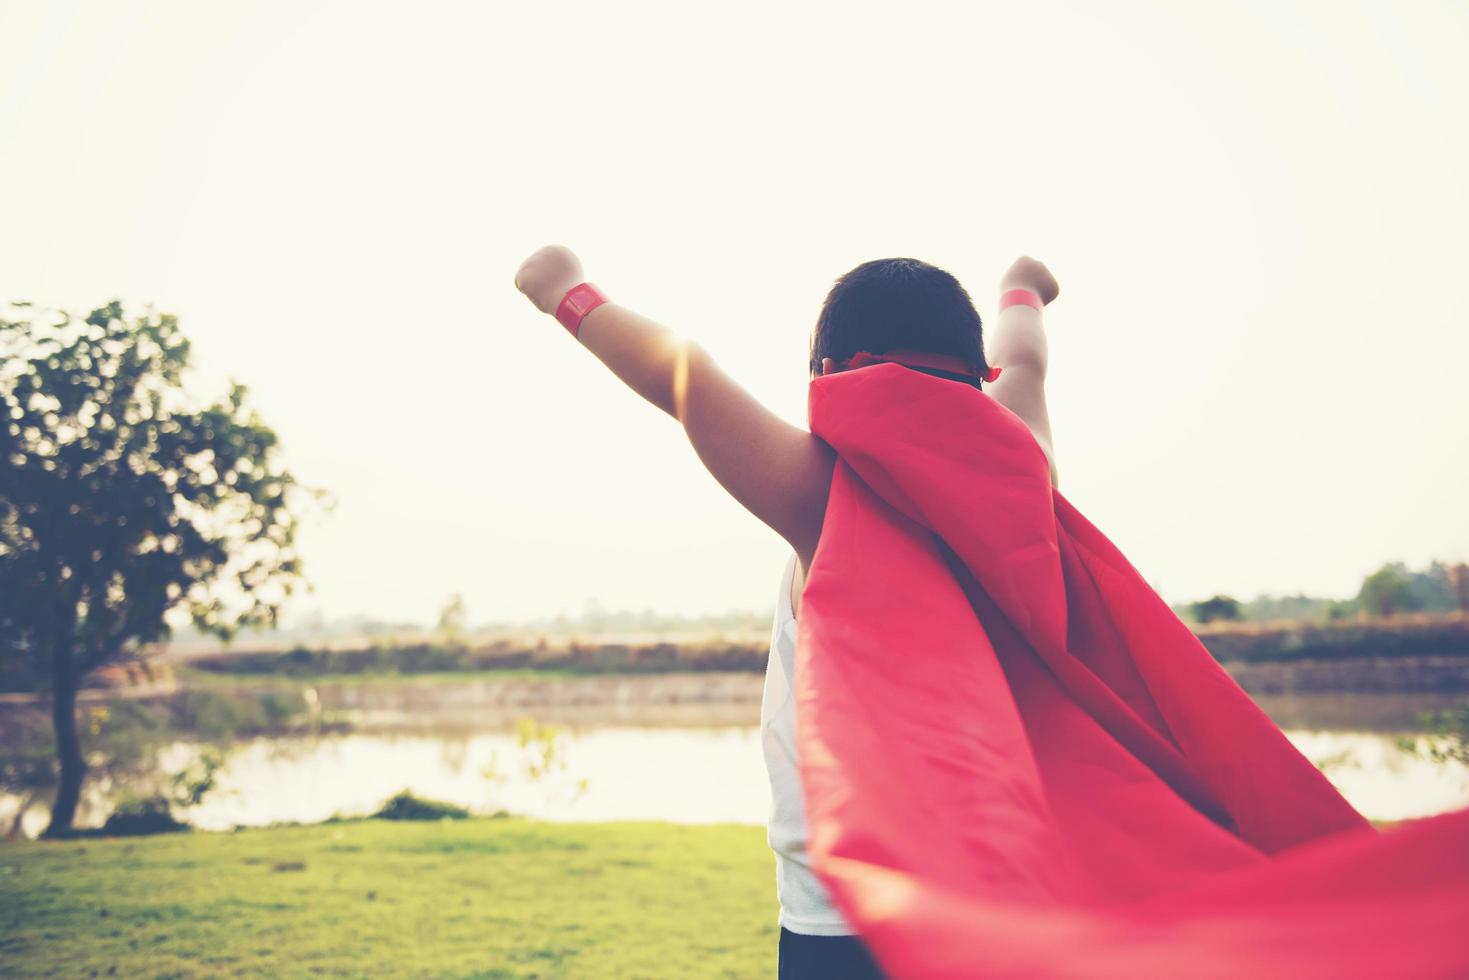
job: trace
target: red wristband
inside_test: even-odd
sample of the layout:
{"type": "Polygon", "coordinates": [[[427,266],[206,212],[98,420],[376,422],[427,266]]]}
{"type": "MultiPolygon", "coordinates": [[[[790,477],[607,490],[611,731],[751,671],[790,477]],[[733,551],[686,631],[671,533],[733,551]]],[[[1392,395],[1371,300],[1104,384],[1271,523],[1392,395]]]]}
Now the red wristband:
{"type": "Polygon", "coordinates": [[[1000,296],[999,307],[1001,311],[1011,306],[1018,305],[1028,305],[1038,310],[1043,309],[1044,303],[1039,295],[1028,289],[1019,288],[1006,291],[1000,296]]]}
{"type": "Polygon", "coordinates": [[[555,317],[573,336],[577,338],[581,321],[591,310],[608,301],[607,297],[591,283],[583,282],[571,288],[562,299],[556,310],[555,317]]]}

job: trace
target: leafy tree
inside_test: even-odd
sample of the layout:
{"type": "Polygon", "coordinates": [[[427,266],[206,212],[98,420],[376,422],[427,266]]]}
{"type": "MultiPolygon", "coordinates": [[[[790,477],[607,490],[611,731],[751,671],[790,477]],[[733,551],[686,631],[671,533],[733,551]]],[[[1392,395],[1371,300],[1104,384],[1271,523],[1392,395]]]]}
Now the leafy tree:
{"type": "Polygon", "coordinates": [[[1365,578],[1357,599],[1361,609],[1369,616],[1386,616],[1399,612],[1410,611],[1422,608],[1423,602],[1415,588],[1410,574],[1400,562],[1385,565],[1365,578]]]}
{"type": "Polygon", "coordinates": [[[1243,616],[1240,602],[1232,597],[1217,594],[1209,599],[1191,603],[1190,610],[1194,619],[1201,624],[1216,621],[1239,621],[1243,616]]]}
{"type": "Polygon", "coordinates": [[[189,617],[200,628],[225,638],[243,626],[275,624],[281,604],[299,580],[300,566],[294,547],[301,487],[279,463],[277,437],[246,404],[246,389],[234,383],[226,399],[199,407],[184,388],[190,348],[172,314],[129,314],[115,301],[80,318],[19,303],[0,314],[0,656],[30,658],[49,681],[59,771],[47,837],[69,834],[87,767],[77,732],[76,695],[84,675],[104,664],[135,656],[169,634],[171,618],[189,617]]]}
{"type": "Polygon", "coordinates": [[[437,630],[446,640],[462,640],[467,628],[467,611],[462,595],[455,593],[446,602],[439,614],[437,625],[437,630]]]}
{"type": "Polygon", "coordinates": [[[1458,602],[1452,568],[1445,563],[1435,560],[1422,572],[1414,572],[1399,564],[1394,566],[1407,577],[1414,607],[1424,611],[1447,612],[1458,608],[1458,602]]]}

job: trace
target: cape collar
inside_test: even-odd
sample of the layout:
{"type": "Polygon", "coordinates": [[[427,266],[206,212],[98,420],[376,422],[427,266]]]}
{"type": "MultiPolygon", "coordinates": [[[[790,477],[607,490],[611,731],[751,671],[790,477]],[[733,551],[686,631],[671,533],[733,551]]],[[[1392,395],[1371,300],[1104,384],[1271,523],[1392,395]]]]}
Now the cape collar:
{"type": "Polygon", "coordinates": [[[983,375],[978,373],[975,365],[961,357],[909,349],[896,349],[880,353],[859,351],[846,361],[847,368],[857,368],[876,363],[898,363],[909,367],[930,368],[945,371],[967,377],[976,377],[985,382],[993,382],[999,377],[1002,368],[992,367],[983,375]]]}

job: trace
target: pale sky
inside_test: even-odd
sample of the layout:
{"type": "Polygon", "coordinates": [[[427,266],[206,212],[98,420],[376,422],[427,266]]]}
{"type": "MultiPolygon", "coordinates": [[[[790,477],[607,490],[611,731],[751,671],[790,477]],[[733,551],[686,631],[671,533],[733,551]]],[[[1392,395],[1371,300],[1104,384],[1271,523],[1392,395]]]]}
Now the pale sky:
{"type": "Polygon", "coordinates": [[[694,338],[777,413],[804,424],[808,332],[832,279],[865,259],[910,254],[954,271],[992,324],[998,275],[1020,253],[1046,260],[1063,288],[1047,315],[1052,362],[1048,391],[1063,491],[1171,602],[1220,592],[1348,594],[1382,561],[1468,560],[1469,142],[1469,4],[1321,3],[698,4],[0,3],[0,298],[87,309],[114,296],[178,313],[210,391],[228,375],[248,385],[299,478],[336,494],[337,511],[302,535],[303,554],[323,612],[430,620],[449,593],[463,592],[472,622],[579,611],[592,596],[607,607],[695,613],[772,605],[786,547],[705,473],[674,421],[638,398],[511,286],[520,259],[550,241],[576,249],[591,279],[618,300],[694,338]]]}

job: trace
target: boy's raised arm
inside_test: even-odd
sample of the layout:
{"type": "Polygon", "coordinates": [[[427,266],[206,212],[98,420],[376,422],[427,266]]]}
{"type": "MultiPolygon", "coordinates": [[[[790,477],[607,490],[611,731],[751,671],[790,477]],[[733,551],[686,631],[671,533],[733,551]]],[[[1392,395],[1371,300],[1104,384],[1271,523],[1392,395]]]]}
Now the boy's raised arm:
{"type": "MultiPolygon", "coordinates": [[[[576,338],[631,388],[682,424],[696,453],[716,480],[740,503],[789,542],[804,562],[809,561],[820,533],[835,455],[823,441],[777,417],[721,370],[700,346],[646,317],[610,301],[594,307],[582,320],[576,338]]],[[[524,261],[514,283],[544,313],[553,314],[568,290],[584,281],[581,264],[573,253],[561,246],[547,246],[524,261]]]]}
{"type": "MultiPolygon", "coordinates": [[[[1003,369],[1000,377],[989,385],[989,395],[1024,421],[1044,451],[1050,464],[1051,483],[1057,485],[1058,475],[1044,387],[1048,360],[1048,346],[1041,311],[1027,305],[1012,305],[999,313],[993,334],[986,344],[986,361],[1003,369]]],[[[1001,280],[1001,293],[1013,289],[1025,289],[1037,294],[1048,305],[1060,292],[1054,277],[1043,263],[1024,256],[1013,264],[1001,280]]]]}

